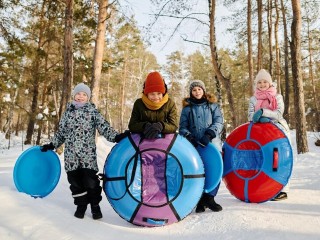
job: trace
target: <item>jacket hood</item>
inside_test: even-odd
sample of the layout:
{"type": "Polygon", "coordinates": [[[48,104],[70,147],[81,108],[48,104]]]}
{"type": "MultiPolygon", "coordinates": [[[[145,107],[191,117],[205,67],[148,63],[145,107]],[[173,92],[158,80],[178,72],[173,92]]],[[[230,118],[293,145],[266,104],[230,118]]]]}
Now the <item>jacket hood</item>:
{"type": "MultiPolygon", "coordinates": [[[[215,95],[208,93],[206,95],[208,103],[216,103],[217,101],[217,99],[215,95]]],[[[183,107],[185,107],[189,105],[190,105],[190,97],[187,97],[183,99],[182,102],[183,107]]]]}

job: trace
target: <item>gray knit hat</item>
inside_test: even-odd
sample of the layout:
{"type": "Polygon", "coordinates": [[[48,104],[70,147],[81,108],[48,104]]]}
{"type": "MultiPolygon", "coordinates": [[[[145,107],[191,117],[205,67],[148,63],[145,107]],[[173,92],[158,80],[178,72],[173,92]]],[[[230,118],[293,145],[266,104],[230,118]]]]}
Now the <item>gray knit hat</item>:
{"type": "Polygon", "coordinates": [[[191,82],[189,88],[190,93],[191,93],[193,88],[195,87],[199,87],[203,89],[204,92],[206,92],[205,84],[200,80],[194,80],[192,81],[191,82]]]}
{"type": "Polygon", "coordinates": [[[91,96],[91,91],[89,87],[85,84],[83,83],[79,83],[79,84],[75,86],[72,92],[72,97],[74,98],[75,95],[80,92],[85,92],[87,95],[89,100],[91,96]]]}

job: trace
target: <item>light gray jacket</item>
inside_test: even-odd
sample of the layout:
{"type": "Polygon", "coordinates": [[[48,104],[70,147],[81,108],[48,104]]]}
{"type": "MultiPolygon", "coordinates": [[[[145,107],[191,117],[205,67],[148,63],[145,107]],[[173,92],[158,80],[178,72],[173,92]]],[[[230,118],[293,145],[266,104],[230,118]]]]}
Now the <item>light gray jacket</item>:
{"type": "MultiPolygon", "coordinates": [[[[264,108],[263,107],[263,112],[262,116],[270,118],[275,123],[280,123],[283,128],[288,132],[289,131],[289,127],[286,121],[283,117],[284,107],[284,103],[283,98],[281,94],[277,94],[276,97],[277,104],[277,108],[276,110],[272,110],[264,108]]],[[[255,106],[257,102],[257,98],[254,96],[253,95],[250,99],[249,103],[248,112],[248,120],[251,121],[252,121],[253,115],[255,112],[255,106]]]]}

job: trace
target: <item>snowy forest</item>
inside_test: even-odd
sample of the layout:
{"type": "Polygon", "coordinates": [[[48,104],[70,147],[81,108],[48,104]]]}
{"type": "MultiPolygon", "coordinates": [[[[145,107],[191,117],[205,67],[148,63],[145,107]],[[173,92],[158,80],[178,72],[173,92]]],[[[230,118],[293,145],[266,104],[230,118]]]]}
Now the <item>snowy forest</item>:
{"type": "Polygon", "coordinates": [[[161,71],[168,86],[170,96],[174,99],[180,112],[182,99],[188,95],[187,87],[190,80],[197,79],[204,81],[209,91],[217,96],[225,119],[225,130],[226,134],[247,121],[247,112],[249,99],[252,94],[253,79],[260,68],[264,68],[270,72],[279,92],[283,95],[286,107],[284,115],[291,129],[296,129],[296,141],[298,154],[308,152],[307,131],[314,132],[314,142],[320,146],[320,103],[319,99],[320,83],[320,1],[298,0],[218,0],[212,1],[186,0],[149,0],[151,9],[144,27],[139,27],[131,6],[140,1],[113,0],[64,0],[0,0],[0,130],[9,140],[23,131],[23,143],[40,145],[47,141],[54,134],[67,102],[70,101],[71,90],[77,83],[86,82],[92,89],[92,100],[114,128],[121,132],[127,129],[133,103],[141,94],[146,75],[153,70],[161,71]],[[155,54],[149,50],[154,41],[170,42],[174,36],[194,46],[194,52],[174,51],[167,55],[165,63],[159,63],[155,54]],[[233,37],[230,47],[220,47],[225,37],[221,32],[233,37]],[[227,9],[229,14],[224,16],[218,11],[222,8],[227,9]],[[180,28],[188,28],[190,35],[182,34],[180,28]],[[224,22],[228,22],[227,27],[221,31],[220,27],[224,22]],[[205,5],[200,13],[198,4],[205,5]],[[166,22],[170,22],[170,27],[166,26],[166,22]]]}

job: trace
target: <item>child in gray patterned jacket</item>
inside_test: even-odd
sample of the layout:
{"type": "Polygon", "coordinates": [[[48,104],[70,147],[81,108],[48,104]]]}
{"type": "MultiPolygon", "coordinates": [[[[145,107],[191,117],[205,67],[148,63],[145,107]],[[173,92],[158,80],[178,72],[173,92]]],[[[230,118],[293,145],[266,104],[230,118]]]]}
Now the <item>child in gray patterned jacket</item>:
{"type": "Polygon", "coordinates": [[[96,134],[96,130],[110,142],[118,142],[125,137],[125,133],[118,134],[103,117],[96,108],[94,104],[89,102],[91,91],[89,87],[82,82],[74,87],[72,94],[73,102],[69,103],[60,121],[58,130],[53,137],[52,142],[41,147],[41,151],[53,150],[65,143],[64,157],[65,169],[71,192],[74,199],[74,203],[77,207],[74,217],[83,218],[88,204],[91,203],[91,210],[93,219],[101,219],[102,215],[99,203],[102,199],[101,194],[102,190],[99,179],[97,175],[98,169],[95,138],[96,134]]]}
{"type": "MultiPolygon", "coordinates": [[[[286,121],[283,117],[284,107],[284,103],[282,95],[277,93],[277,90],[272,81],[271,75],[264,69],[261,69],[258,73],[255,79],[254,84],[254,95],[250,98],[248,112],[248,120],[255,122],[253,123],[259,122],[263,123],[272,122],[282,129],[287,136],[290,142],[290,134],[288,125],[286,121]]],[[[287,193],[289,188],[288,184],[273,200],[277,201],[279,200],[283,200],[287,198],[287,193]]]]}

